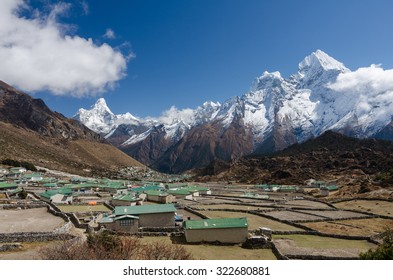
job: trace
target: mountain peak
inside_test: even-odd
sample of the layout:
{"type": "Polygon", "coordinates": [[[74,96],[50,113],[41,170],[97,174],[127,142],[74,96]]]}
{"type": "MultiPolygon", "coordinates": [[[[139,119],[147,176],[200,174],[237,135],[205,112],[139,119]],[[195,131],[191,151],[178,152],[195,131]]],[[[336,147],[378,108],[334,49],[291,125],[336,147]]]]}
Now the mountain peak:
{"type": "Polygon", "coordinates": [[[105,99],[103,98],[99,98],[96,102],[91,108],[94,109],[102,111],[105,111],[111,114],[112,114],[112,113],[107,104],[105,99]]]}
{"type": "Polygon", "coordinates": [[[344,72],[345,72],[349,71],[342,63],[331,57],[327,54],[321,50],[316,50],[316,51],[305,57],[303,61],[299,63],[299,72],[307,72],[311,70],[315,70],[321,68],[326,71],[329,70],[338,70],[344,72]]]}

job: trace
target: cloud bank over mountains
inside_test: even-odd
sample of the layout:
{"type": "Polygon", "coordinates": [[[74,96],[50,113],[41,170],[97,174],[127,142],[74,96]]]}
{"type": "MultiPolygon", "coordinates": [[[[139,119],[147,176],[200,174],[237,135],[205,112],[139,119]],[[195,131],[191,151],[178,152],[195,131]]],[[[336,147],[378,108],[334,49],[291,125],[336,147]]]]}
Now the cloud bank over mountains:
{"type": "Polygon", "coordinates": [[[70,27],[59,22],[58,17],[66,13],[70,6],[69,4],[59,3],[51,6],[49,12],[45,14],[31,8],[25,0],[0,0],[0,79],[21,89],[30,92],[46,90],[56,95],[66,95],[76,97],[94,96],[111,88],[121,79],[126,76],[127,58],[121,52],[106,44],[97,45],[91,38],[84,38],[77,35],[70,34],[70,27]]]}

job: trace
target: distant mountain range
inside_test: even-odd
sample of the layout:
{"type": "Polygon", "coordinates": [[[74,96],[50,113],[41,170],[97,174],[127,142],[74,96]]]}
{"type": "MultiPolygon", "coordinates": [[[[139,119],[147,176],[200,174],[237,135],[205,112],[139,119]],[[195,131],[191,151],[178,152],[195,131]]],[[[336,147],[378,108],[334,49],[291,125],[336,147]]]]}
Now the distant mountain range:
{"type": "Polygon", "coordinates": [[[393,156],[393,142],[379,139],[361,139],[350,137],[332,131],[328,131],[315,138],[307,140],[300,144],[296,144],[268,156],[248,156],[229,163],[218,160],[214,161],[204,168],[197,170],[197,178],[201,181],[233,181],[251,184],[275,184],[304,185],[306,181],[312,179],[323,180],[342,187],[337,195],[352,197],[359,195],[383,197],[392,199],[393,195],[392,191],[393,177],[393,156]]]}
{"type": "Polygon", "coordinates": [[[326,131],[331,130],[350,136],[361,138],[370,138],[393,139],[393,112],[392,91],[376,88],[360,87],[356,84],[347,83],[345,87],[340,86],[337,82],[352,72],[342,64],[322,51],[318,50],[305,58],[298,66],[298,72],[286,79],[278,72],[265,72],[256,79],[250,91],[240,97],[231,98],[223,103],[207,102],[195,109],[178,110],[172,107],[165,115],[158,118],[141,119],[129,114],[117,115],[111,112],[102,97],[89,110],[80,109],[74,117],[128,154],[143,163],[162,172],[179,173],[190,169],[204,167],[216,159],[231,160],[252,154],[266,154],[281,150],[291,145],[320,135],[326,131]]]}
{"type": "Polygon", "coordinates": [[[40,166],[83,175],[104,174],[108,171],[130,166],[144,166],[138,162],[108,143],[105,139],[76,120],[67,118],[59,113],[51,111],[41,99],[36,99],[0,81],[0,160],[9,159],[26,161],[40,166]]]}

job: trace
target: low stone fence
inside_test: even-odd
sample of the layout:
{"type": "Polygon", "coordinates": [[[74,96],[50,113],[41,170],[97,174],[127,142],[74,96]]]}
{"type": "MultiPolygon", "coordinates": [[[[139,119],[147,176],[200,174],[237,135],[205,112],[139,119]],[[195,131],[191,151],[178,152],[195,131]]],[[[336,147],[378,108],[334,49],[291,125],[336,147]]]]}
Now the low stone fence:
{"type": "Polygon", "coordinates": [[[113,211],[115,208],[115,207],[106,202],[104,202],[103,205],[107,207],[111,210],[113,211]]]}
{"type": "Polygon", "coordinates": [[[289,254],[291,255],[286,255],[287,259],[294,260],[298,259],[303,260],[357,260],[360,258],[358,257],[345,257],[333,256],[315,255],[295,255],[289,254]]]}
{"type": "Polygon", "coordinates": [[[187,211],[191,212],[193,214],[202,218],[203,219],[209,219],[209,217],[200,213],[196,210],[193,209],[193,208],[186,206],[184,209],[187,211]]]}
{"type": "Polygon", "coordinates": [[[41,242],[57,240],[65,240],[70,239],[73,237],[69,234],[62,234],[54,231],[52,232],[30,232],[8,233],[4,233],[0,234],[0,242],[4,243],[19,242],[41,242]]]}
{"type": "Polygon", "coordinates": [[[0,209],[6,210],[19,209],[29,209],[46,207],[46,204],[40,201],[28,201],[28,203],[27,204],[25,200],[23,204],[22,201],[5,201],[3,205],[2,203],[0,206],[0,209]]]}
{"type": "Polygon", "coordinates": [[[289,259],[286,255],[282,254],[280,250],[277,247],[274,242],[271,242],[271,247],[273,248],[271,248],[273,253],[279,261],[280,260],[289,260],[289,259]]]}

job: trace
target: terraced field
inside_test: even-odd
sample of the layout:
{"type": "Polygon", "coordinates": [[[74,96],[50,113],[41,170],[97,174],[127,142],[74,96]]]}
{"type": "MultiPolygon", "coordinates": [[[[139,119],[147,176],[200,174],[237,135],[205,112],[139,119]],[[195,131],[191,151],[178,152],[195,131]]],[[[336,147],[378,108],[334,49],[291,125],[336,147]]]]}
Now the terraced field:
{"type": "Polygon", "coordinates": [[[351,236],[372,236],[382,232],[386,230],[386,228],[393,228],[393,220],[378,218],[374,218],[370,219],[343,220],[338,221],[322,222],[304,223],[302,224],[308,227],[320,232],[330,234],[337,234],[351,236]]]}
{"type": "Polygon", "coordinates": [[[271,211],[264,214],[285,221],[304,221],[311,220],[309,221],[318,220],[324,220],[324,218],[322,217],[304,213],[289,211],[271,211]]]}
{"type": "Polygon", "coordinates": [[[351,240],[334,238],[311,235],[306,235],[298,234],[296,235],[273,235],[274,242],[279,250],[285,255],[294,255],[317,256],[336,257],[357,258],[361,252],[365,252],[369,249],[375,249],[376,245],[364,240],[351,240]]]}
{"type": "Polygon", "coordinates": [[[0,210],[0,233],[27,232],[46,232],[51,231],[62,226],[66,222],[61,218],[53,215],[47,212],[47,208],[42,208],[25,209],[13,210],[0,210]]]}
{"type": "MultiPolygon", "coordinates": [[[[193,254],[194,259],[201,260],[277,260],[271,249],[257,249],[253,250],[241,248],[239,245],[229,246],[219,246],[207,244],[192,245],[188,244],[180,244],[193,254]]],[[[145,237],[141,240],[144,242],[163,242],[171,244],[172,242],[169,237],[145,237]]]]}
{"type": "Polygon", "coordinates": [[[238,205],[228,204],[212,204],[208,205],[198,205],[197,208],[202,209],[232,209],[248,211],[255,210],[263,210],[274,209],[272,208],[263,208],[255,206],[238,205]]]}
{"type": "Polygon", "coordinates": [[[393,202],[388,201],[374,200],[352,200],[350,201],[341,202],[333,204],[338,208],[352,210],[356,210],[381,215],[393,217],[393,202]]]}
{"type": "Polygon", "coordinates": [[[232,212],[226,211],[199,211],[210,218],[226,218],[243,217],[247,217],[249,225],[249,230],[254,230],[260,227],[267,227],[275,231],[302,231],[302,229],[283,223],[266,218],[251,214],[247,213],[232,212]]]}
{"type": "Polygon", "coordinates": [[[370,216],[363,214],[355,212],[342,210],[332,211],[322,211],[308,210],[304,210],[300,212],[314,215],[322,216],[326,218],[333,219],[339,219],[354,218],[358,218],[365,217],[363,218],[370,217],[370,216]]]}

